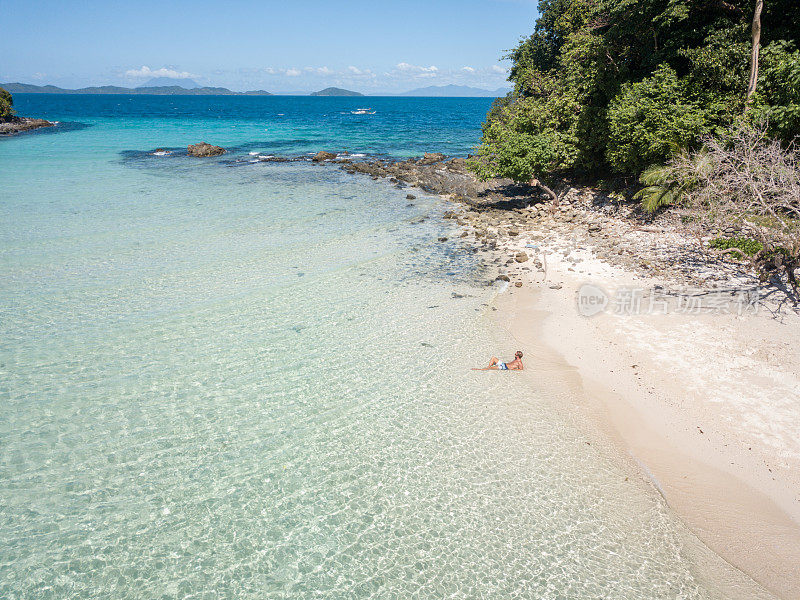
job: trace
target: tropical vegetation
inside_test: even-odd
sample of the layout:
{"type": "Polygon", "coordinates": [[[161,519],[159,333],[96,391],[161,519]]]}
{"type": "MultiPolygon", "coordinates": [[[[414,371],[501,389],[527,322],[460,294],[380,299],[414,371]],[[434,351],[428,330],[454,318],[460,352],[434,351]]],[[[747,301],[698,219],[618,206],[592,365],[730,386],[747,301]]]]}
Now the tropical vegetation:
{"type": "Polygon", "coordinates": [[[13,97],[8,91],[0,87],[0,122],[8,119],[14,115],[13,102],[13,97]]]}
{"type": "Polygon", "coordinates": [[[707,136],[719,134],[743,117],[769,122],[769,134],[787,144],[800,133],[800,3],[796,0],[539,0],[539,16],[533,33],[510,52],[512,93],[496,102],[484,124],[482,142],[471,165],[483,177],[507,176],[515,180],[547,182],[565,173],[604,177],[609,173],[637,176],[653,165],[660,165],[684,150],[697,150],[707,136]]]}

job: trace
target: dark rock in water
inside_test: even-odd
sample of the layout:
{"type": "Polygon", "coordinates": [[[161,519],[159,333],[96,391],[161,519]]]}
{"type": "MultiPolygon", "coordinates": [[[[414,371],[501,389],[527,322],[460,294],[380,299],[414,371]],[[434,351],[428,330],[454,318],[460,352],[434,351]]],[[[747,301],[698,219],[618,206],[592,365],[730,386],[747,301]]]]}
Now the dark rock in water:
{"type": "Polygon", "coordinates": [[[439,237],[438,240],[440,242],[444,242],[448,241],[448,238],[446,237],[439,237]]]}
{"type": "Polygon", "coordinates": [[[551,289],[558,290],[562,288],[562,285],[560,284],[557,284],[549,286],[550,288],[551,289]]]}
{"type": "Polygon", "coordinates": [[[529,259],[528,255],[524,252],[519,252],[515,255],[514,259],[515,257],[516,262],[521,263],[526,261],[529,259]]]}
{"type": "Polygon", "coordinates": [[[336,155],[338,154],[325,151],[321,151],[314,155],[312,159],[313,162],[321,162],[334,159],[338,156],[336,155]]]}
{"type": "Polygon", "coordinates": [[[52,127],[56,124],[43,119],[39,119],[13,116],[4,121],[0,122],[0,136],[9,135],[14,135],[21,132],[47,127],[52,127]]]}
{"type": "Polygon", "coordinates": [[[417,199],[416,198],[416,196],[412,194],[407,194],[406,199],[411,200],[417,199]]]}
{"type": "Polygon", "coordinates": [[[508,282],[510,282],[510,279],[508,275],[502,274],[497,276],[496,280],[508,282]]]}
{"type": "Polygon", "coordinates": [[[446,219],[452,219],[456,218],[456,216],[455,212],[451,211],[447,211],[443,214],[443,218],[446,219]]]}
{"type": "Polygon", "coordinates": [[[221,147],[210,144],[206,142],[202,142],[188,146],[187,151],[190,156],[201,157],[208,157],[220,155],[225,153],[225,149],[221,147]]]}
{"type": "Polygon", "coordinates": [[[601,226],[599,224],[593,223],[588,226],[588,231],[591,232],[598,232],[601,230],[601,226]]]}
{"type": "Polygon", "coordinates": [[[446,156],[440,153],[428,153],[426,152],[423,158],[416,162],[419,165],[430,165],[435,163],[440,162],[446,158],[446,156]]]}

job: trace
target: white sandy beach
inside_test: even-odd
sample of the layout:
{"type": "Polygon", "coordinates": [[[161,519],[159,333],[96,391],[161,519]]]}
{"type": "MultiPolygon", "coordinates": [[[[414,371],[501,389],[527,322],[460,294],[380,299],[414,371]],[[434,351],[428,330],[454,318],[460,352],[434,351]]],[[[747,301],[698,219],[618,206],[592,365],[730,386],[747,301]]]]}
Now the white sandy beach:
{"type": "Polygon", "coordinates": [[[548,267],[519,273],[524,287],[511,287],[497,298],[498,319],[526,352],[526,378],[536,387],[569,387],[574,411],[595,434],[608,441],[657,488],[680,517],[708,547],[782,599],[800,599],[800,350],[795,342],[800,334],[800,317],[785,306],[776,314],[774,303],[739,311],[729,306],[724,310],[678,310],[677,305],[648,304],[655,286],[670,283],[644,277],[595,258],[589,244],[579,248],[552,233],[532,251],[525,234],[502,243],[499,249],[510,255],[526,247],[548,267]],[[582,284],[598,286],[614,298],[619,290],[641,289],[644,296],[639,307],[610,304],[594,317],[581,316],[576,303],[582,284]]]}

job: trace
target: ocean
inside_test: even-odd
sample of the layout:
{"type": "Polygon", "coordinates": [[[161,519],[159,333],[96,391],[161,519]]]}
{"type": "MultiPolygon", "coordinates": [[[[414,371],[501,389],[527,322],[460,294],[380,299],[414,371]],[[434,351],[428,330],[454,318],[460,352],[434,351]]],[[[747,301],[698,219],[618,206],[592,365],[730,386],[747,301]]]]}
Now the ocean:
{"type": "Polygon", "coordinates": [[[414,156],[430,150],[464,157],[478,141],[488,99],[246,97],[72,96],[16,95],[18,113],[60,121],[58,127],[0,140],[0,595],[8,599],[299,598],[501,598],[568,599],[722,598],[715,564],[654,492],[626,481],[623,470],[590,444],[545,392],[526,388],[512,377],[471,372],[468,368],[517,350],[493,321],[492,300],[502,289],[488,285],[481,261],[441,217],[448,205],[436,196],[406,189],[305,161],[263,162],[259,157],[302,157],[320,150],[386,157],[414,156]],[[199,140],[225,146],[230,152],[210,159],[187,158],[181,149],[199,140]]]}

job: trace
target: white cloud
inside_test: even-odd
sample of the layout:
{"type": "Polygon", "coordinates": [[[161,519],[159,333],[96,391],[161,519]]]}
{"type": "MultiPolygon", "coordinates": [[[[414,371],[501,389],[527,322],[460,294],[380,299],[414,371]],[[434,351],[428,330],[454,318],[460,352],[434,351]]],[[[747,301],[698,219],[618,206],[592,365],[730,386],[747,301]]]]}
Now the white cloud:
{"type": "Polygon", "coordinates": [[[290,68],[285,71],[285,75],[292,77],[300,76],[301,75],[301,71],[297,69],[293,68],[290,68]]]}
{"type": "Polygon", "coordinates": [[[354,66],[349,66],[348,69],[349,72],[356,75],[359,75],[363,73],[360,69],[354,66]]]}
{"type": "Polygon", "coordinates": [[[492,65],[491,69],[494,73],[498,73],[503,74],[507,73],[508,69],[497,65],[492,65]]]}
{"type": "Polygon", "coordinates": [[[439,70],[436,66],[432,65],[428,67],[421,66],[409,64],[409,63],[402,62],[396,65],[396,67],[398,70],[406,72],[425,73],[434,73],[439,70]]]}
{"type": "Polygon", "coordinates": [[[474,73],[475,71],[476,70],[472,67],[468,66],[464,66],[461,70],[470,73],[474,73]]]}
{"type": "Polygon", "coordinates": [[[139,69],[132,69],[125,72],[126,77],[141,78],[164,77],[176,79],[188,79],[196,76],[188,72],[181,72],[163,67],[159,69],[153,70],[146,66],[143,66],[139,69]]]}

